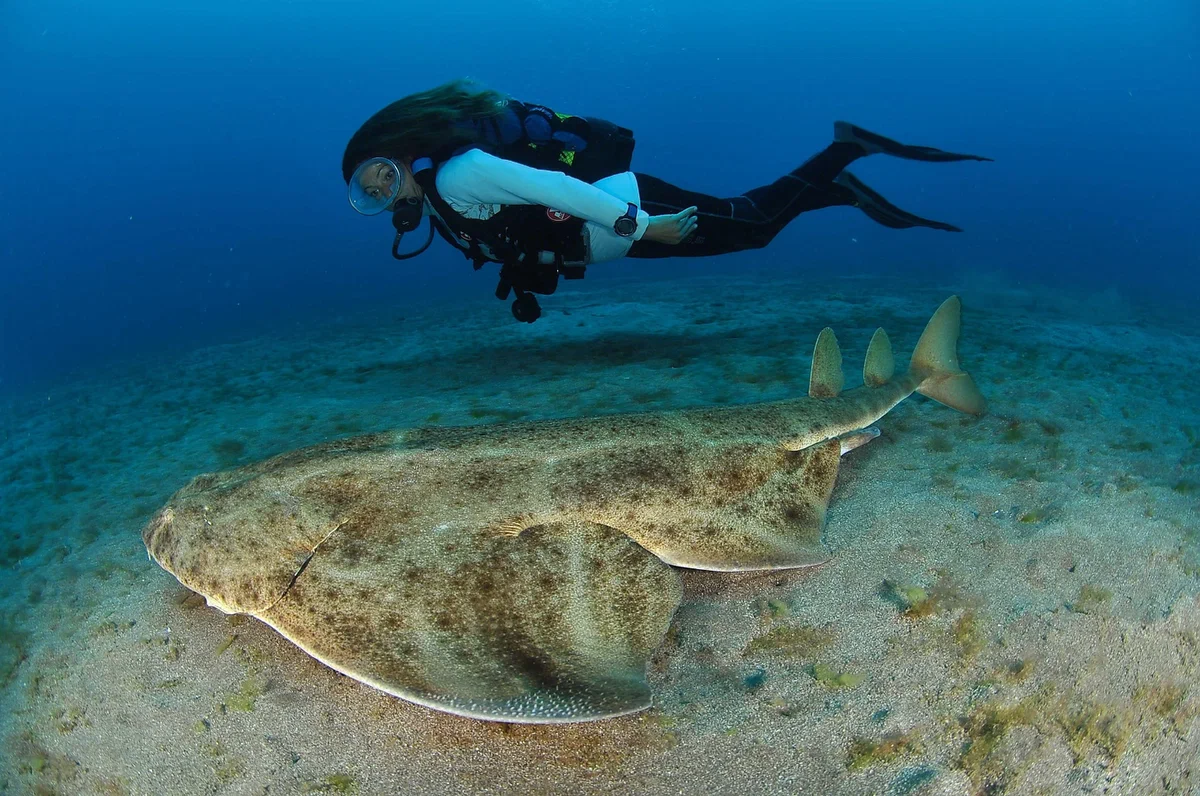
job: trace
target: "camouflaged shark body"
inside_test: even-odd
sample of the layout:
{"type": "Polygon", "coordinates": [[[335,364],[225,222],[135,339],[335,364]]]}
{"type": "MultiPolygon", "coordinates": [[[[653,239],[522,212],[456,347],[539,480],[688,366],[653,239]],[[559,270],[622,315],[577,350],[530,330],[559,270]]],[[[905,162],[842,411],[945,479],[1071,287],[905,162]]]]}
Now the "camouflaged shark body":
{"type": "Polygon", "coordinates": [[[152,559],[223,612],[255,615],[324,664],[370,685],[422,705],[467,716],[514,722],[570,722],[615,716],[646,708],[652,700],[644,672],[680,601],[679,567],[726,571],[805,567],[828,559],[820,539],[841,453],[873,437],[864,430],[915,390],[972,415],[984,412],[983,398],[956,360],[960,302],[952,296],[929,321],[907,373],[896,378],[888,336],[878,330],[867,353],[863,386],[843,393],[840,351],[830,329],[821,333],[814,353],[809,397],[755,405],[458,428],[419,428],[324,443],[232,471],[200,476],[178,492],[144,529],[143,537],[152,559]]]}

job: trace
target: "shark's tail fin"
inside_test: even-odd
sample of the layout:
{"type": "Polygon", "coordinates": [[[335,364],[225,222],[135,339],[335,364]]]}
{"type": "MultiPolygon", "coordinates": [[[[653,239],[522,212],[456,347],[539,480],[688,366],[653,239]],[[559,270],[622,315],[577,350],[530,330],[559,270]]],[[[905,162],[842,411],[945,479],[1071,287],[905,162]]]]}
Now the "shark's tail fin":
{"type": "Polygon", "coordinates": [[[941,305],[928,322],[913,353],[910,368],[912,372],[922,377],[916,392],[954,409],[972,415],[982,415],[986,410],[986,401],[970,375],[961,369],[958,361],[957,348],[961,319],[961,302],[957,296],[951,296],[941,305]]]}

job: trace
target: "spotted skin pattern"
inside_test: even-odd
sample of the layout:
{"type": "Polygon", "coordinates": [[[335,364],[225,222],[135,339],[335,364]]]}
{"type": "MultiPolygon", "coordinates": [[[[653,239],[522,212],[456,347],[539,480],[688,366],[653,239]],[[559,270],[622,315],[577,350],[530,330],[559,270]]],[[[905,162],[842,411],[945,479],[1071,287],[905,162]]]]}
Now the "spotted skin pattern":
{"type": "Polygon", "coordinates": [[[864,430],[915,390],[971,414],[982,414],[983,398],[957,362],[958,300],[952,296],[931,319],[907,373],[894,379],[890,344],[880,331],[871,343],[862,386],[842,393],[841,356],[831,330],[821,332],[806,398],[752,405],[468,427],[410,429],[327,442],[231,471],[201,475],[175,494],[144,529],[143,539],[153,560],[221,611],[254,615],[326,665],[390,694],[436,709],[491,720],[534,723],[585,721],[632,713],[652,703],[645,668],[667,631],[682,594],[677,567],[724,571],[809,567],[829,558],[820,540],[841,454],[875,436],[864,430]]]}

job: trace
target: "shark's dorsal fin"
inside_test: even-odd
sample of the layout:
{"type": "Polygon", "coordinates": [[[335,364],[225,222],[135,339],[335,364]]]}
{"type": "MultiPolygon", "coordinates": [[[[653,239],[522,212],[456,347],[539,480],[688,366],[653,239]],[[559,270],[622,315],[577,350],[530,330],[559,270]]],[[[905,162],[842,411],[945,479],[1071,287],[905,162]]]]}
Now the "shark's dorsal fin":
{"type": "Polygon", "coordinates": [[[844,376],[842,368],[842,355],[836,338],[831,328],[827,327],[822,330],[817,339],[814,350],[810,378],[809,396],[815,398],[829,398],[838,396],[844,384],[844,376]]]}
{"type": "Polygon", "coordinates": [[[870,342],[865,359],[863,373],[864,384],[870,387],[879,387],[889,382],[894,375],[895,369],[894,357],[890,340],[887,334],[882,328],[877,328],[870,342]]]}

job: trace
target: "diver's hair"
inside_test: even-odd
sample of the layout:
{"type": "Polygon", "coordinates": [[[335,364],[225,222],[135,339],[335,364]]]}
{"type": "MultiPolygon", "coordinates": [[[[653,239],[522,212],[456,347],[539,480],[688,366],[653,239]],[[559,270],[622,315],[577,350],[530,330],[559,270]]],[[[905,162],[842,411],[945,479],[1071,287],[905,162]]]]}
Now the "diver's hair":
{"type": "Polygon", "coordinates": [[[425,91],[407,96],[388,105],[369,118],[350,139],[344,152],[342,167],[344,180],[348,183],[357,165],[373,157],[387,157],[397,160],[431,155],[438,151],[476,142],[477,134],[472,126],[460,123],[495,116],[503,112],[508,98],[499,92],[482,87],[468,79],[457,79],[425,91]]]}

